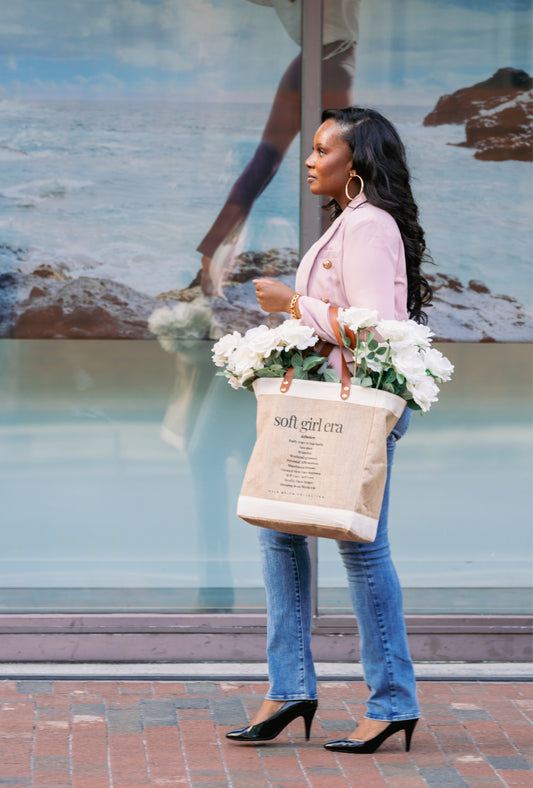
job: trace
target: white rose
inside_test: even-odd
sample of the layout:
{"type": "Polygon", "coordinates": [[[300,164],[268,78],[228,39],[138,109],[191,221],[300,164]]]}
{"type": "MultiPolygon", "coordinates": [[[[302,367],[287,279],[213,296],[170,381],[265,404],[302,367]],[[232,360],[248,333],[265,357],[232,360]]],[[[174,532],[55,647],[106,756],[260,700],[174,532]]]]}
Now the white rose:
{"type": "Polygon", "coordinates": [[[242,381],[253,375],[255,371],[264,367],[264,361],[262,355],[257,353],[251,348],[243,343],[241,343],[232,354],[228,362],[228,370],[235,373],[242,381]]]}
{"type": "Polygon", "coordinates": [[[408,382],[413,382],[426,375],[426,368],[418,348],[411,346],[403,347],[398,351],[391,345],[391,363],[395,370],[404,376],[408,382]]]}
{"type": "Polygon", "coordinates": [[[350,307],[350,308],[339,310],[339,314],[338,318],[339,322],[349,327],[353,332],[357,332],[359,329],[366,328],[370,328],[376,325],[378,318],[378,311],[364,308],[350,307]]]}
{"type": "Polygon", "coordinates": [[[300,350],[304,350],[315,345],[319,338],[314,332],[312,328],[303,324],[298,320],[287,320],[278,327],[275,331],[283,346],[288,350],[295,348],[300,350]]]}
{"type": "Polygon", "coordinates": [[[221,367],[225,366],[228,362],[232,354],[241,342],[242,338],[240,332],[234,331],[233,333],[224,335],[214,346],[212,352],[213,360],[216,366],[221,367]]]}
{"type": "Polygon", "coordinates": [[[229,375],[231,376],[228,376],[228,381],[231,387],[236,390],[240,388],[243,388],[241,381],[233,375],[229,375]]]}
{"type": "Polygon", "coordinates": [[[381,320],[377,325],[377,330],[383,339],[388,340],[393,348],[399,349],[414,345],[429,348],[431,341],[430,337],[434,335],[429,327],[419,324],[412,320],[403,321],[389,320],[381,320]]]}
{"type": "Polygon", "coordinates": [[[430,408],[432,403],[438,400],[437,396],[439,389],[431,375],[427,375],[413,382],[407,382],[407,387],[416,403],[420,406],[423,412],[427,412],[430,408]]]}
{"type": "Polygon", "coordinates": [[[264,325],[248,330],[243,339],[243,343],[253,352],[265,359],[269,357],[273,351],[281,351],[282,347],[277,331],[274,329],[270,329],[264,325]]]}
{"type": "Polygon", "coordinates": [[[435,349],[430,349],[423,352],[422,357],[427,370],[430,374],[441,382],[449,381],[454,370],[454,367],[449,360],[439,351],[435,349]]]}

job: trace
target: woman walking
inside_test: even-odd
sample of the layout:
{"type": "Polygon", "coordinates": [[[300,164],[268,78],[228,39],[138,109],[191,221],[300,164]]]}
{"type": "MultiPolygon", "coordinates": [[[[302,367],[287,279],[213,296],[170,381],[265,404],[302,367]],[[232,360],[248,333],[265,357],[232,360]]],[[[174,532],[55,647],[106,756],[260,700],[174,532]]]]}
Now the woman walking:
{"type": "MultiPolygon", "coordinates": [[[[418,222],[418,211],[412,195],[403,144],[392,124],[375,110],[353,107],[323,112],[323,122],[315,134],[313,151],[306,162],[310,192],[329,196],[334,222],[304,256],[297,271],[295,291],[276,280],[262,278],[254,281],[258,304],[267,312],[287,312],[312,328],[323,340],[336,345],[328,358],[340,373],[340,353],[329,319],[329,307],[360,307],[377,310],[379,319],[426,321],[423,307],[430,303],[431,289],[421,272],[421,264],[426,257],[424,234],[418,222]]],[[[407,641],[400,584],[391,558],[388,535],[389,484],[395,444],[408,428],[411,411],[406,409],[387,440],[388,474],[376,538],[373,543],[337,542],[347,574],[351,598],[359,629],[364,676],[370,692],[365,716],[348,738],[325,743],[327,749],[352,753],[374,752],[384,740],[397,731],[404,731],[407,750],[419,715],[414,672],[407,641]]],[[[264,702],[248,726],[226,734],[233,741],[265,741],[276,737],[295,717],[304,717],[307,739],[317,704],[317,685],[311,650],[311,567],[306,537],[259,529],[267,603],[267,650],[270,684],[264,702]]]]}

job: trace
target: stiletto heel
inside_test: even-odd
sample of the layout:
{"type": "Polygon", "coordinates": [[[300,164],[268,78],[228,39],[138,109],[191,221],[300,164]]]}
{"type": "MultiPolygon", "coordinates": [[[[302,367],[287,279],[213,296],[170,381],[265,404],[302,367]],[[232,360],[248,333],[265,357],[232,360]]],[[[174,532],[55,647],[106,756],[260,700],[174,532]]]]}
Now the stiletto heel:
{"type": "Polygon", "coordinates": [[[410,749],[411,739],[418,720],[418,718],[411,719],[392,722],[380,733],[368,740],[361,741],[350,739],[340,739],[324,743],[324,747],[329,750],[341,752],[345,752],[366,754],[375,752],[383,742],[395,733],[403,730],[405,734],[405,748],[407,753],[410,749]]]}
{"type": "Polygon", "coordinates": [[[291,722],[298,717],[304,717],[306,740],[309,740],[312,722],[318,705],[318,700],[295,700],[286,702],[279,710],[262,722],[231,731],[226,734],[226,738],[236,741],[255,742],[269,741],[273,739],[291,722]]]}
{"type": "Polygon", "coordinates": [[[316,710],[317,706],[317,702],[315,701],[315,705],[304,709],[302,715],[304,719],[305,727],[305,733],[306,741],[309,741],[312,723],[316,710]]]}
{"type": "Polygon", "coordinates": [[[406,752],[409,752],[412,736],[418,720],[416,717],[415,719],[407,720],[404,728],[405,734],[405,746],[406,752]]]}

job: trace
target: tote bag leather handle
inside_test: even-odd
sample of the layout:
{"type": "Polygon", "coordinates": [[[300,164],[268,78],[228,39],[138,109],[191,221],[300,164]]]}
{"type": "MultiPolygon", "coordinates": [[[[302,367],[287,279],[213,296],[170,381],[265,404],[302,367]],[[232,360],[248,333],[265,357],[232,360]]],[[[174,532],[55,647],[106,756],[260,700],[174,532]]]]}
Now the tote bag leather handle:
{"type": "MultiPolygon", "coordinates": [[[[349,397],[351,388],[351,375],[346,360],[342,351],[344,346],[338,322],[338,307],[330,307],[329,312],[329,319],[341,353],[341,390],[340,397],[344,400],[349,397]]],[[[281,393],[287,393],[294,378],[294,368],[292,367],[287,370],[282,381],[280,388],[281,393]]],[[[352,346],[355,346],[355,336],[350,329],[345,328],[345,333],[349,340],[352,346]]],[[[329,356],[329,351],[325,356],[329,356]]]]}
{"type": "MultiPolygon", "coordinates": [[[[329,314],[330,321],[340,349],[341,365],[341,399],[346,399],[349,397],[351,388],[351,375],[345,358],[343,352],[344,343],[343,343],[338,322],[338,307],[330,307],[329,314]]],[[[348,334],[348,338],[354,343],[355,341],[355,337],[352,339],[348,334]]],[[[352,332],[348,330],[353,335],[352,332]]]]}

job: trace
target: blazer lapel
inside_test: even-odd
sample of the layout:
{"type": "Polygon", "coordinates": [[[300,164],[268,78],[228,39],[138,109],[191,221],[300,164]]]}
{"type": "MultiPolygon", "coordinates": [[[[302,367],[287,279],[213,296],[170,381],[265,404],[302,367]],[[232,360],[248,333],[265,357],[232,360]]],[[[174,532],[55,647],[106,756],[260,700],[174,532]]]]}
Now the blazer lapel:
{"type": "Polygon", "coordinates": [[[307,284],[311,270],[318,254],[324,246],[328,244],[338,230],[346,216],[362,204],[367,202],[365,197],[362,195],[356,199],[351,201],[341,214],[335,220],[319,239],[313,244],[303,257],[297,270],[295,287],[297,291],[303,295],[307,295],[307,284]]]}
{"type": "Polygon", "coordinates": [[[325,245],[327,245],[336,232],[341,222],[342,213],[309,249],[305,254],[301,261],[297,271],[295,288],[303,295],[307,295],[307,284],[311,270],[318,254],[325,245]]]}

